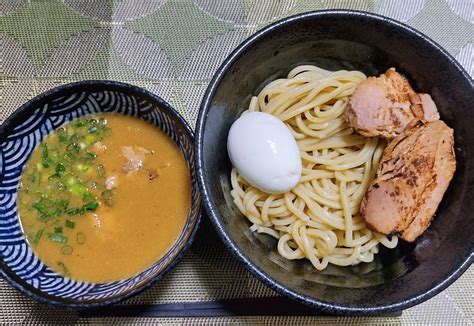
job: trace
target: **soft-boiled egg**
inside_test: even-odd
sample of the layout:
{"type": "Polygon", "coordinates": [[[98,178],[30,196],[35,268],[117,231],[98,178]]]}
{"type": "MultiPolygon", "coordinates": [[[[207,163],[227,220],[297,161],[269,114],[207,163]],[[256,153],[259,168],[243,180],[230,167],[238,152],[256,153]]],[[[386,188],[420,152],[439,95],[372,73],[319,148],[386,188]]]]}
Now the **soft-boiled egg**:
{"type": "Polygon", "coordinates": [[[270,114],[261,112],[247,112],[234,122],[229,131],[227,143],[228,153],[232,163],[245,180],[255,187],[265,192],[275,194],[287,192],[297,185],[302,173],[302,166],[298,146],[292,134],[282,121],[270,114]]]}

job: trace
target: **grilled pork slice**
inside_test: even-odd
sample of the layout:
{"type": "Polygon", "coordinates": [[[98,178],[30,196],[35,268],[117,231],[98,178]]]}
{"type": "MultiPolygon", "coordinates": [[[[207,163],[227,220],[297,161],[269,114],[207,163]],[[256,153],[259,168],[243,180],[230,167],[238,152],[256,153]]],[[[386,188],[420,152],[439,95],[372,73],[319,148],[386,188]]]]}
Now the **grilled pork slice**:
{"type": "Polygon", "coordinates": [[[346,119],[349,123],[358,133],[367,137],[379,136],[388,139],[392,139],[399,135],[405,128],[417,120],[433,121],[440,119],[436,107],[429,94],[416,94],[406,79],[392,68],[390,68],[383,74],[378,77],[369,77],[367,80],[360,84],[350,98],[348,107],[346,111],[346,119]]]}
{"type": "Polygon", "coordinates": [[[415,94],[409,94],[411,105],[411,109],[414,114],[418,119],[428,121],[432,121],[439,120],[440,118],[437,108],[434,102],[429,94],[421,93],[415,94]]]}
{"type": "Polygon", "coordinates": [[[399,233],[402,239],[409,241],[413,241],[426,230],[453,176],[456,164],[453,147],[453,131],[443,121],[433,121],[425,124],[418,122],[389,143],[385,150],[376,175],[365,195],[360,207],[361,215],[372,230],[385,234],[399,233]]]}

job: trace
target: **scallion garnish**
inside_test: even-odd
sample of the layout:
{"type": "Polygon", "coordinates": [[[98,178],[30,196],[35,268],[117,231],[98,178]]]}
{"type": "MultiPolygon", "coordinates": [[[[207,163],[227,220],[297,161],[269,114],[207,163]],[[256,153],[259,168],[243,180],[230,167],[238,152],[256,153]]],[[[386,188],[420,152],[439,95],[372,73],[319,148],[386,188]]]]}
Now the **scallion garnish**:
{"type": "MultiPolygon", "coordinates": [[[[51,138],[51,142],[47,140],[39,148],[40,157],[35,163],[26,167],[24,173],[22,190],[28,198],[21,203],[38,216],[35,224],[28,228],[28,239],[32,245],[36,245],[44,238],[60,244],[62,255],[70,255],[74,253],[73,241],[74,233],[70,234],[68,232],[75,229],[77,217],[97,210],[100,205],[111,205],[114,192],[107,190],[104,183],[107,171],[103,165],[96,161],[97,157],[92,145],[98,141],[102,141],[111,131],[105,118],[93,117],[80,119],[64,127],[59,128],[51,138]]],[[[85,234],[76,230],[75,238],[78,244],[84,244],[86,240],[85,234]]],[[[57,260],[58,270],[66,274],[70,273],[63,262],[57,260]]]]}
{"type": "Polygon", "coordinates": [[[94,135],[90,134],[89,134],[85,136],[85,140],[87,144],[92,145],[95,141],[96,139],[94,135]]]}
{"type": "Polygon", "coordinates": [[[66,212],[67,214],[72,216],[73,215],[78,215],[80,212],[80,208],[70,208],[72,209],[68,209],[66,212]]]}
{"type": "Polygon", "coordinates": [[[66,245],[61,248],[61,253],[64,255],[68,255],[72,254],[73,250],[73,247],[69,245],[66,245]]]}
{"type": "Polygon", "coordinates": [[[50,181],[55,179],[59,179],[61,177],[56,173],[48,177],[49,182],[50,181]]]}
{"type": "Polygon", "coordinates": [[[86,192],[87,194],[87,188],[86,186],[82,184],[76,184],[78,183],[71,185],[70,188],[71,193],[75,195],[84,195],[86,192]]]}
{"type": "Polygon", "coordinates": [[[113,193],[111,190],[105,190],[101,193],[101,197],[107,206],[111,206],[112,203],[113,193]]]}
{"type": "Polygon", "coordinates": [[[67,244],[68,240],[69,239],[65,236],[58,234],[57,234],[53,233],[55,234],[50,234],[48,235],[48,239],[52,241],[64,244],[67,244]]]}
{"type": "Polygon", "coordinates": [[[83,127],[88,123],[84,120],[82,120],[78,122],[74,125],[79,128],[83,127]]]}
{"type": "Polygon", "coordinates": [[[44,231],[44,229],[41,229],[37,231],[33,239],[33,244],[36,245],[38,244],[41,238],[44,231]]]}
{"type": "Polygon", "coordinates": [[[78,232],[76,236],[76,239],[79,244],[84,244],[86,240],[86,239],[85,235],[81,232],[78,232]]]}
{"type": "Polygon", "coordinates": [[[93,201],[83,206],[87,211],[95,211],[98,206],[98,202],[94,201],[93,201]]]}
{"type": "Polygon", "coordinates": [[[86,158],[90,160],[94,160],[96,158],[96,154],[92,152],[88,151],[86,153],[86,158]]]}
{"type": "Polygon", "coordinates": [[[82,197],[83,202],[88,202],[93,201],[95,200],[95,196],[92,193],[88,192],[83,195],[83,199],[82,197]]]}
{"type": "Polygon", "coordinates": [[[73,229],[75,228],[75,222],[70,220],[66,220],[65,222],[65,226],[68,228],[73,229]]]}
{"type": "Polygon", "coordinates": [[[32,204],[32,207],[37,210],[40,214],[46,215],[50,215],[51,214],[47,207],[42,203],[41,202],[37,202],[32,204]]]}
{"type": "Polygon", "coordinates": [[[66,169],[63,163],[58,163],[55,168],[56,174],[60,175],[59,176],[63,175],[66,170],[66,169]]]}
{"type": "Polygon", "coordinates": [[[50,208],[51,207],[54,205],[54,202],[51,200],[47,198],[43,198],[45,197],[41,198],[40,203],[46,207],[50,208]]]}
{"type": "Polygon", "coordinates": [[[42,147],[42,165],[44,168],[48,168],[50,166],[51,162],[51,158],[49,157],[49,153],[47,144],[43,144],[42,147]]]}
{"type": "Polygon", "coordinates": [[[63,214],[63,210],[62,210],[58,208],[56,208],[54,214],[56,217],[61,217],[63,214]]]}
{"type": "Polygon", "coordinates": [[[59,261],[58,260],[57,264],[61,269],[62,270],[62,274],[69,277],[70,273],[66,266],[63,262],[59,261]]]}
{"type": "Polygon", "coordinates": [[[67,135],[63,134],[61,134],[60,136],[59,134],[59,138],[58,136],[60,142],[64,143],[67,142],[67,135]]]}
{"type": "Polygon", "coordinates": [[[69,204],[69,200],[61,199],[57,199],[55,203],[56,207],[60,208],[65,209],[67,208],[69,204]]]}
{"type": "Polygon", "coordinates": [[[102,177],[104,177],[106,172],[105,173],[105,169],[104,165],[100,164],[97,167],[97,171],[99,176],[102,177]]]}

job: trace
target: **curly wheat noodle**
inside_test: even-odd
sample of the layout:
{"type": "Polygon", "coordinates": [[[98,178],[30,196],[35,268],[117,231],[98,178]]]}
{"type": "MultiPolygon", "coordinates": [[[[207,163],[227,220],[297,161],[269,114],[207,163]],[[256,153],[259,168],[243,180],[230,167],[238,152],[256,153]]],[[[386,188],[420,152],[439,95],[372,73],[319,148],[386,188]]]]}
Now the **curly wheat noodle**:
{"type": "Polygon", "coordinates": [[[278,239],[278,253],[288,260],[307,258],[317,270],[323,270],[329,263],[341,266],[353,265],[362,262],[372,262],[380,244],[393,249],[398,241],[396,235],[390,238],[369,230],[358,213],[359,206],[370,182],[375,175],[385,144],[376,138],[366,138],[354,133],[344,120],[343,114],[348,102],[348,98],[366,77],[363,73],[356,71],[340,71],[330,72],[314,66],[305,65],[296,67],[288,74],[288,78],[275,80],[266,86],[259,95],[251,99],[248,111],[262,111],[276,116],[285,123],[297,141],[303,165],[302,176],[298,185],[285,194],[275,195],[265,193],[253,187],[233,168],[231,173],[232,195],[237,208],[252,222],[251,231],[268,234],[278,239]]]}

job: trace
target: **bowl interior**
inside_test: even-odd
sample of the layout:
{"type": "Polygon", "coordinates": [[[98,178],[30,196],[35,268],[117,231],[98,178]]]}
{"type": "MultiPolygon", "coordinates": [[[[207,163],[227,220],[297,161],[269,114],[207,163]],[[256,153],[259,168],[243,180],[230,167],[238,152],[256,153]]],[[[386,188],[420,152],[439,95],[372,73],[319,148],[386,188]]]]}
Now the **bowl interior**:
{"type": "Polygon", "coordinates": [[[277,23],[250,38],[228,58],[215,77],[204,99],[197,129],[198,158],[205,204],[214,223],[224,240],[252,271],[273,287],[305,302],[322,308],[351,309],[398,309],[416,303],[420,296],[436,290],[462,269],[467,268],[467,260],[472,251],[474,226],[471,212],[473,208],[473,192],[466,187],[473,181],[474,134],[471,130],[474,120],[471,104],[473,95],[472,81],[452,58],[423,36],[392,21],[362,13],[346,12],[317,12],[303,15],[277,23]],[[416,91],[430,93],[437,104],[442,118],[455,132],[457,171],[433,222],[427,232],[413,244],[402,243],[394,250],[382,250],[373,262],[350,267],[331,266],[321,272],[316,271],[308,261],[291,261],[281,258],[276,249],[276,240],[266,235],[255,234],[249,230],[250,223],[239,212],[230,195],[230,175],[231,165],[227,155],[226,140],[230,126],[248,106],[251,96],[256,94],[270,81],[284,76],[294,67],[303,64],[313,64],[329,70],[356,69],[368,75],[376,75],[393,66],[408,77],[416,91]]]}
{"type": "Polygon", "coordinates": [[[65,85],[42,94],[23,106],[8,119],[0,129],[0,200],[1,204],[0,217],[0,267],[4,275],[15,287],[41,301],[81,307],[111,303],[137,292],[154,280],[171,267],[183,250],[188,247],[200,216],[200,195],[197,187],[194,165],[194,148],[192,132],[181,117],[163,100],[134,86],[112,82],[91,81],[65,85]],[[36,257],[23,236],[17,213],[16,201],[20,175],[26,162],[33,151],[49,133],[65,123],[82,116],[100,112],[112,112],[139,117],[161,128],[177,145],[183,154],[191,173],[192,195],[192,205],[183,230],[173,246],[164,257],[139,274],[124,280],[102,284],[79,282],[64,277],[52,271],[36,257]]]}

